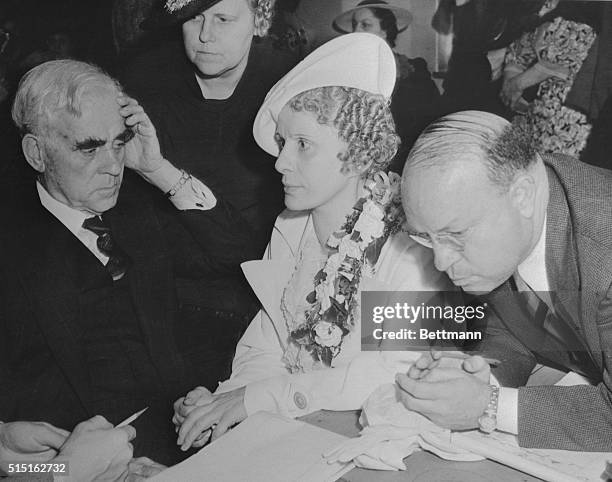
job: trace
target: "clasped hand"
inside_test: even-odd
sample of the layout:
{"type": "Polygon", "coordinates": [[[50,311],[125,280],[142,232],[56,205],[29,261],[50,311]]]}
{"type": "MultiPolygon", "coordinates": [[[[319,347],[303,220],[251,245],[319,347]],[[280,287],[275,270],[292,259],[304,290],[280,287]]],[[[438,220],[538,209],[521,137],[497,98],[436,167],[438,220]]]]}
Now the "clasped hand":
{"type": "Polygon", "coordinates": [[[2,461],[21,462],[48,462],[58,455],[60,449],[70,434],[69,432],[44,422],[9,422],[1,426],[0,435],[0,467],[2,461]]]}
{"type": "Polygon", "coordinates": [[[396,379],[400,401],[410,410],[420,413],[441,427],[458,430],[478,428],[478,416],[483,414],[489,402],[490,392],[489,386],[490,368],[487,362],[480,356],[474,356],[463,359],[445,357],[443,352],[433,351],[421,356],[410,369],[407,374],[397,374],[396,379]]]}
{"type": "Polygon", "coordinates": [[[173,419],[178,434],[177,445],[181,445],[181,450],[185,451],[192,447],[201,447],[206,444],[209,439],[214,440],[224,434],[227,430],[247,417],[244,401],[245,387],[228,392],[214,395],[204,387],[197,387],[184,397],[178,399],[174,404],[175,413],[173,419]]]}

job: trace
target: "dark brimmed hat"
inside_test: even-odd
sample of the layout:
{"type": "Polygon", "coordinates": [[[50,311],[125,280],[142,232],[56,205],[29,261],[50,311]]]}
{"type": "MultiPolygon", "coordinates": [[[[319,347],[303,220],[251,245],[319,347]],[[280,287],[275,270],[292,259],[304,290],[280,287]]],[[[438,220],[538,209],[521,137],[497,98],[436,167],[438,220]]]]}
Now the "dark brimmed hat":
{"type": "Polygon", "coordinates": [[[344,12],[335,18],[332,24],[335,30],[345,33],[349,33],[353,31],[352,20],[354,12],[363,8],[378,8],[391,11],[396,17],[398,32],[402,32],[409,26],[412,21],[413,17],[409,11],[403,8],[390,5],[386,2],[382,0],[363,0],[353,8],[344,12]]]}
{"type": "Polygon", "coordinates": [[[149,16],[142,22],[141,27],[145,30],[152,30],[158,28],[162,28],[169,27],[180,24],[220,2],[222,0],[160,0],[152,9],[149,16]]]}

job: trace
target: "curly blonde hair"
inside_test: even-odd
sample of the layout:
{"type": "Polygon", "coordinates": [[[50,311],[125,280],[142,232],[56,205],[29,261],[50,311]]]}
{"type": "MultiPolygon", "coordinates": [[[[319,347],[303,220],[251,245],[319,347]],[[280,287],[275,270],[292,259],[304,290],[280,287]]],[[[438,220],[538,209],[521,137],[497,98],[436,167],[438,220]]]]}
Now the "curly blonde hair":
{"type": "Polygon", "coordinates": [[[295,96],[289,101],[289,105],[295,112],[304,111],[314,114],[318,123],[331,126],[337,129],[339,138],[348,144],[347,150],[339,154],[339,158],[343,163],[342,173],[352,169],[363,170],[366,177],[387,168],[398,149],[400,142],[387,100],[382,95],[378,95],[354,88],[334,86],[311,89],[295,96]]]}
{"type": "Polygon", "coordinates": [[[248,0],[249,5],[255,16],[255,33],[257,36],[264,37],[267,33],[272,23],[272,19],[274,12],[274,8],[276,0],[248,0]]]}

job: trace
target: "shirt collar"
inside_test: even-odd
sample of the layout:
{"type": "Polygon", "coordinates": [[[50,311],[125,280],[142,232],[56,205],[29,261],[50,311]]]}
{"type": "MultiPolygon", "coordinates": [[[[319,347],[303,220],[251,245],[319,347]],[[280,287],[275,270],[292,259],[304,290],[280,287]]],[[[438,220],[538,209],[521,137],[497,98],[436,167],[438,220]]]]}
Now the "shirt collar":
{"type": "Polygon", "coordinates": [[[36,181],[36,185],[41,204],[75,235],[82,229],[83,220],[93,215],[87,214],[64,204],[52,197],[40,182],[36,181]]]}
{"type": "Polygon", "coordinates": [[[545,215],[541,234],[534,248],[524,261],[518,266],[517,270],[519,274],[532,289],[536,291],[548,291],[548,282],[546,270],[545,256],[546,238],[546,222],[547,218],[545,215]]]}

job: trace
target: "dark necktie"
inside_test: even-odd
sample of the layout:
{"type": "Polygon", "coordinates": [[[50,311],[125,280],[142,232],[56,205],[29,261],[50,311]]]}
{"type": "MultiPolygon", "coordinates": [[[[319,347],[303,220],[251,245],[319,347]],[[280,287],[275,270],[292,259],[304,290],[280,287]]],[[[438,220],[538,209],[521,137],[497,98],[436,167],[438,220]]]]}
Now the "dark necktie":
{"type": "Polygon", "coordinates": [[[83,222],[82,227],[94,233],[98,236],[97,241],[97,246],[101,253],[109,257],[106,268],[113,278],[113,280],[120,280],[125,274],[129,264],[129,259],[127,255],[115,242],[112,236],[110,228],[102,219],[99,215],[94,217],[88,218],[83,222]]]}
{"type": "Polygon", "coordinates": [[[582,336],[576,327],[564,315],[562,307],[557,302],[555,311],[555,293],[551,292],[543,293],[536,292],[516,273],[509,281],[513,290],[518,291],[526,310],[536,327],[544,332],[549,337],[567,350],[566,354],[571,369],[591,379],[597,380],[600,376],[599,370],[593,360],[588,349],[582,340],[582,336]]]}

